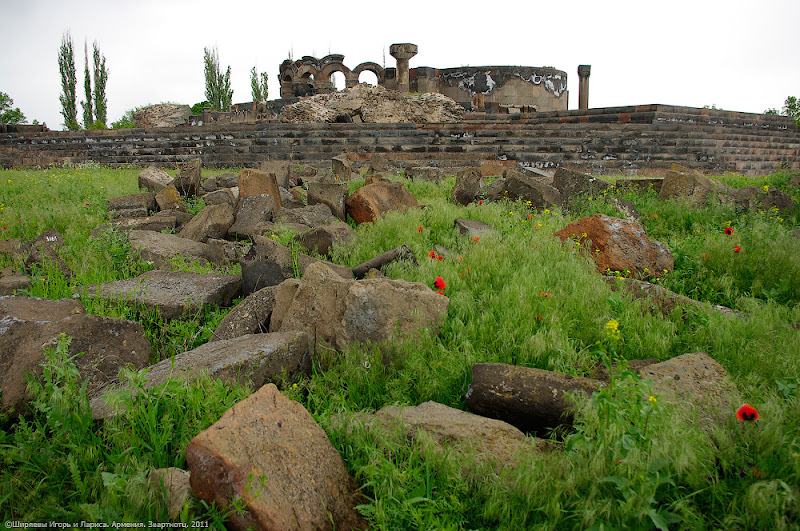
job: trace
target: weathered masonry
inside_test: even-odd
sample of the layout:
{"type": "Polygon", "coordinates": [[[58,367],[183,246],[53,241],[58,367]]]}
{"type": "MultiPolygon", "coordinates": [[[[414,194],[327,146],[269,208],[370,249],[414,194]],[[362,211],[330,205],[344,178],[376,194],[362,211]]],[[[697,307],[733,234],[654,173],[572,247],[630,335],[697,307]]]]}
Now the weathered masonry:
{"type": "Polygon", "coordinates": [[[257,166],[265,160],[289,160],[330,168],[330,157],[345,153],[355,162],[368,160],[372,153],[382,153],[398,165],[418,164],[445,167],[469,166],[485,160],[504,160],[505,164],[549,168],[564,166],[593,173],[641,173],[668,167],[673,163],[707,172],[719,173],[728,171],[751,175],[767,174],[778,168],[800,170],[800,131],[787,117],[659,105],[515,114],[468,113],[464,122],[451,124],[283,124],[276,121],[167,128],[104,130],[64,132],[24,132],[0,134],[0,165],[5,167],[38,166],[68,162],[77,163],[91,161],[106,165],[151,164],[170,165],[199,156],[206,166],[257,166]]]}
{"type": "MultiPolygon", "coordinates": [[[[363,72],[373,72],[378,85],[404,93],[413,92],[439,92],[451,98],[469,110],[494,112],[505,111],[566,111],[568,107],[567,73],[551,67],[498,66],[461,67],[440,69],[429,67],[409,68],[409,60],[418,53],[417,45],[409,43],[391,44],[390,53],[396,60],[396,68],[385,68],[374,62],[364,62],[351,69],[344,65],[344,56],[340,54],[331,54],[319,59],[311,56],[306,56],[296,61],[285,60],[279,67],[279,76],[281,87],[281,98],[288,99],[336,91],[332,78],[335,73],[340,72],[344,75],[346,89],[355,86],[363,72]]],[[[588,95],[588,69],[585,78],[587,99],[588,95]]]]}

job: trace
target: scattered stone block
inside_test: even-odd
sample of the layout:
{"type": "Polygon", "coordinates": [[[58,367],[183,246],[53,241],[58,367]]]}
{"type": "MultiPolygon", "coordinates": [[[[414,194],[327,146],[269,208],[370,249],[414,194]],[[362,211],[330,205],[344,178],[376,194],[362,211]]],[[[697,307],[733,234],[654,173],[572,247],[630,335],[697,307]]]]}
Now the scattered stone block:
{"type": "MultiPolygon", "coordinates": [[[[309,265],[321,261],[304,254],[293,255],[289,249],[270,238],[255,236],[253,245],[248,253],[240,261],[242,268],[242,293],[247,295],[268,286],[275,286],[296,275],[301,277],[309,265]]],[[[352,278],[352,271],[348,268],[334,264],[327,263],[341,278],[352,278]]]]}
{"type": "Polygon", "coordinates": [[[110,199],[109,198],[106,202],[110,217],[125,218],[129,218],[146,217],[152,212],[156,211],[157,205],[154,194],[150,192],[125,195],[110,199]]]}
{"type": "Polygon", "coordinates": [[[321,203],[307,205],[299,208],[288,208],[282,209],[274,215],[273,219],[275,223],[284,225],[293,224],[303,225],[310,228],[322,226],[330,224],[335,221],[334,217],[328,205],[321,203]]]}
{"type": "Polygon", "coordinates": [[[173,183],[180,195],[187,197],[193,197],[199,194],[201,189],[201,159],[197,158],[180,164],[176,177],[173,183]]]}
{"type": "Polygon", "coordinates": [[[346,221],[346,202],[348,195],[348,188],[346,183],[332,183],[310,182],[308,186],[308,192],[307,201],[309,206],[317,204],[323,204],[329,207],[333,215],[342,221],[346,221]]]}
{"type": "Polygon", "coordinates": [[[339,155],[331,159],[332,169],[333,174],[339,179],[343,181],[350,180],[354,172],[350,163],[346,155],[339,155]]]}
{"type": "Polygon", "coordinates": [[[382,217],[388,212],[397,210],[398,211],[419,207],[417,200],[406,188],[403,183],[385,183],[381,182],[361,187],[346,200],[346,212],[358,223],[372,222],[382,217]]]}
{"type": "Polygon", "coordinates": [[[127,304],[138,305],[150,310],[155,310],[163,320],[177,319],[188,313],[196,313],[207,305],[226,307],[230,306],[233,299],[239,294],[241,283],[241,276],[228,274],[202,274],[186,272],[173,272],[156,270],[147,272],[135,278],[85,286],[85,291],[90,297],[127,304]]]}
{"type": "Polygon", "coordinates": [[[219,239],[224,238],[234,221],[234,208],[228,204],[218,204],[205,207],[188,222],[184,225],[179,234],[180,237],[186,238],[200,242],[205,242],[209,239],[219,239]]]}
{"type": "Polygon", "coordinates": [[[29,297],[0,297],[0,383],[2,403],[0,410],[7,413],[20,414],[26,411],[28,398],[25,374],[42,375],[41,364],[45,362],[44,347],[55,348],[61,334],[72,338],[68,351],[83,378],[88,380],[87,390],[91,392],[114,380],[120,368],[128,364],[140,369],[147,364],[151,348],[141,324],[126,320],[87,314],[79,302],[71,300],[54,301],[29,297]]]}
{"type": "Polygon", "coordinates": [[[454,220],[454,225],[458,230],[461,235],[465,235],[471,238],[484,236],[490,234],[499,234],[499,231],[493,226],[478,220],[464,219],[458,218],[454,220]]]}
{"type": "Polygon", "coordinates": [[[415,180],[423,180],[433,182],[437,182],[441,180],[445,177],[444,173],[440,168],[428,166],[414,166],[412,167],[406,168],[405,173],[406,177],[415,180]]]}
{"type": "Polygon", "coordinates": [[[238,186],[235,193],[233,188],[223,188],[210,192],[203,196],[203,200],[206,205],[227,204],[231,205],[232,207],[236,207],[238,203],[238,186]]]}
{"type": "Polygon", "coordinates": [[[611,184],[586,174],[569,170],[563,167],[559,167],[555,172],[552,186],[561,192],[563,203],[566,204],[575,199],[580,195],[596,195],[612,187],[611,184]]]}
{"type": "Polygon", "coordinates": [[[156,202],[160,211],[175,210],[173,211],[187,212],[187,208],[181,197],[180,193],[174,184],[169,184],[157,193],[155,197],[156,202]]]}
{"type": "Polygon", "coordinates": [[[31,279],[27,276],[15,271],[12,267],[8,267],[0,271],[0,296],[10,295],[14,295],[17,290],[29,290],[31,279]]]}
{"type": "Polygon", "coordinates": [[[174,267],[170,261],[181,256],[185,261],[199,260],[205,263],[206,245],[196,241],[170,234],[152,231],[131,230],[128,234],[128,238],[134,248],[144,260],[153,264],[159,269],[169,269],[174,267]]]}
{"type": "Polygon", "coordinates": [[[284,188],[290,188],[290,167],[291,163],[287,161],[266,161],[261,163],[259,170],[266,173],[273,173],[276,177],[277,186],[284,188]]]}
{"type": "Polygon", "coordinates": [[[574,222],[553,234],[563,241],[570,239],[577,241],[587,249],[591,239],[590,252],[599,272],[612,271],[629,271],[635,276],[641,278],[652,278],[662,275],[664,270],[671,271],[674,266],[674,260],[666,245],[648,238],[643,228],[637,223],[622,219],[597,214],[574,222]]]}
{"type": "Polygon", "coordinates": [[[270,317],[275,306],[275,292],[278,286],[270,286],[261,289],[249,295],[229,311],[216,328],[209,341],[216,341],[230,339],[249,334],[265,333],[269,331],[270,317]]]}
{"type": "Polygon", "coordinates": [[[206,243],[202,256],[212,264],[220,266],[228,264],[238,263],[246,254],[251,246],[248,242],[239,242],[217,239],[209,239],[206,243]]]}
{"type": "Polygon", "coordinates": [[[230,505],[233,497],[238,496],[249,501],[244,515],[232,515],[226,524],[233,529],[291,529],[340,530],[345,531],[366,529],[367,525],[355,508],[361,502],[352,479],[346,469],[339,453],[331,444],[326,434],[301,405],[284,397],[273,384],[268,384],[226,412],[221,419],[190,442],[186,451],[187,464],[191,472],[191,485],[195,496],[224,509],[230,505]]]}
{"type": "Polygon", "coordinates": [[[246,169],[239,172],[238,182],[240,202],[245,198],[258,195],[267,194],[272,197],[274,206],[274,212],[278,212],[281,208],[281,195],[275,174],[252,169],[246,169]]]}
{"type": "Polygon", "coordinates": [[[558,190],[536,178],[520,173],[515,172],[508,178],[500,179],[482,189],[480,194],[488,199],[498,201],[504,199],[530,201],[532,208],[550,208],[562,205],[563,197],[558,190]]]}
{"type": "Polygon", "coordinates": [[[332,249],[335,244],[343,244],[352,240],[355,236],[355,231],[346,223],[340,222],[316,227],[295,236],[294,240],[298,242],[309,254],[315,253],[321,256],[329,256],[332,249]]]}
{"type": "Polygon", "coordinates": [[[481,190],[485,185],[484,179],[479,170],[473,168],[458,172],[455,184],[451,194],[451,202],[465,206],[474,202],[476,197],[480,194],[481,190]]]}
{"type": "Polygon", "coordinates": [[[190,502],[191,487],[190,486],[190,472],[174,467],[151,470],[147,477],[152,489],[163,496],[163,501],[167,509],[167,514],[171,520],[176,520],[179,516],[185,504],[190,502]]]}
{"type": "Polygon", "coordinates": [[[138,173],[138,185],[139,189],[145,189],[151,192],[157,193],[170,184],[175,179],[164,170],[152,165],[138,173]]]}

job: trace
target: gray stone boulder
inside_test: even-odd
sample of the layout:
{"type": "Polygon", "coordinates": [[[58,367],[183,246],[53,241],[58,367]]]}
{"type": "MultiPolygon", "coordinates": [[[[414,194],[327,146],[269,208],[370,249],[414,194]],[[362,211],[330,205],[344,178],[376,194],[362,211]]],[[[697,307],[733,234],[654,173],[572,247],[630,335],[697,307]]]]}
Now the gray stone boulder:
{"type": "Polygon", "coordinates": [[[464,219],[458,218],[454,220],[454,225],[461,235],[465,235],[471,238],[480,237],[491,234],[499,234],[499,231],[493,226],[478,220],[464,219]]]}
{"type": "Polygon", "coordinates": [[[205,263],[206,244],[171,234],[152,231],[131,230],[128,234],[128,238],[134,248],[144,260],[155,265],[159,269],[170,269],[175,268],[170,261],[179,258],[187,261],[198,260],[205,263]]]}
{"type": "Polygon", "coordinates": [[[774,209],[779,214],[784,217],[789,217],[797,214],[798,206],[789,195],[782,191],[774,188],[769,188],[766,192],[763,188],[751,187],[742,187],[744,188],[732,190],[731,193],[735,206],[747,212],[752,211],[770,211],[774,209]]]}
{"type": "Polygon", "coordinates": [[[224,173],[214,177],[217,189],[232,188],[238,188],[238,184],[239,178],[238,174],[224,173]]]}
{"type": "Polygon", "coordinates": [[[205,242],[209,239],[220,239],[225,237],[234,222],[234,208],[228,204],[209,205],[204,208],[189,221],[180,231],[179,236],[199,242],[205,242]]]}
{"type": "Polygon", "coordinates": [[[232,241],[217,239],[209,239],[205,245],[202,256],[212,264],[219,266],[223,266],[240,262],[249,250],[251,245],[247,242],[232,241]]]}
{"type": "Polygon", "coordinates": [[[34,239],[31,243],[30,250],[25,260],[24,265],[27,272],[34,275],[35,270],[45,268],[49,266],[54,267],[68,280],[74,276],[72,271],[58,253],[57,249],[63,245],[63,238],[56,229],[51,229],[34,239]]]}
{"type": "Polygon", "coordinates": [[[231,515],[225,524],[231,529],[303,529],[348,531],[366,529],[367,525],[355,508],[362,501],[338,451],[332,446],[326,434],[302,406],[282,395],[274,385],[267,384],[248,398],[229,409],[220,420],[192,440],[187,447],[186,456],[192,489],[197,497],[224,510],[230,506],[235,496],[250,500],[245,512],[231,515]]]}
{"type": "Polygon", "coordinates": [[[295,236],[294,240],[298,242],[309,254],[315,253],[321,256],[329,256],[332,249],[335,244],[343,244],[352,240],[355,236],[355,231],[346,223],[339,222],[328,225],[323,225],[301,233],[295,236]]]}
{"type": "Polygon", "coordinates": [[[704,352],[697,352],[682,355],[663,362],[644,367],[639,373],[642,379],[653,381],[653,393],[661,396],[670,402],[680,404],[684,407],[691,409],[696,416],[696,422],[708,429],[715,425],[724,425],[727,420],[733,418],[735,411],[743,402],[738,390],[723,367],[704,352]]]}
{"type": "Polygon", "coordinates": [[[400,426],[407,439],[416,440],[422,432],[431,437],[443,451],[456,451],[463,458],[475,457],[482,460],[493,460],[502,466],[515,465],[517,455],[533,448],[544,449],[548,446],[544,440],[528,438],[522,431],[508,423],[495,419],[452,408],[435,402],[430,401],[416,406],[386,406],[373,415],[364,417],[370,430],[381,430],[390,434],[400,426]]]}
{"type": "Polygon", "coordinates": [[[176,272],[153,270],[134,278],[98,284],[88,285],[83,288],[89,297],[131,305],[137,305],[157,312],[162,319],[168,320],[180,318],[185,314],[199,312],[204,306],[213,305],[227,308],[239,293],[241,284],[241,276],[228,274],[202,274],[187,272],[176,272]]]}
{"type": "Polygon", "coordinates": [[[239,198],[238,191],[238,187],[233,188],[221,188],[206,194],[203,196],[203,200],[206,205],[224,204],[228,204],[234,207],[238,205],[239,198]]]}
{"type": "Polygon", "coordinates": [[[433,182],[440,182],[445,176],[444,172],[439,167],[425,166],[412,166],[406,168],[405,173],[406,177],[415,180],[421,180],[433,182]]]}
{"type": "Polygon", "coordinates": [[[201,167],[202,163],[201,159],[197,158],[180,164],[179,169],[173,182],[180,195],[187,197],[192,197],[196,196],[200,193],[202,180],[201,173],[201,167]]]}
{"type": "Polygon", "coordinates": [[[280,312],[273,311],[269,330],[281,331],[296,330],[309,330],[316,334],[316,338],[341,351],[355,344],[368,342],[380,344],[395,337],[408,337],[418,333],[422,328],[429,327],[435,329],[446,319],[449,299],[437,293],[424,284],[383,278],[379,279],[352,280],[344,279],[324,263],[315,263],[308,266],[302,279],[297,283],[281,284],[276,292],[276,301],[287,300],[282,291],[293,293],[290,304],[280,307],[280,312]]]}
{"type": "Polygon", "coordinates": [[[456,181],[451,194],[451,202],[465,206],[474,202],[476,197],[480,194],[481,190],[485,185],[483,177],[478,169],[470,168],[459,172],[456,177],[456,181]]]}
{"type": "Polygon", "coordinates": [[[488,199],[498,201],[504,199],[530,201],[533,208],[550,208],[561,205],[563,201],[563,196],[557,189],[533,177],[520,173],[514,173],[509,177],[498,180],[482,189],[480,194],[488,199]]]}
{"type": "Polygon", "coordinates": [[[307,201],[309,206],[317,204],[323,204],[329,207],[333,215],[342,221],[346,221],[346,202],[348,195],[348,188],[346,183],[333,183],[311,182],[308,185],[308,192],[307,201]]]}
{"type": "Polygon", "coordinates": [[[596,380],[539,369],[496,363],[477,363],[472,366],[472,379],[465,397],[468,408],[476,414],[505,421],[523,431],[544,435],[550,430],[559,426],[572,424],[574,417],[574,402],[566,395],[578,393],[589,397],[604,384],[596,380]]]}
{"type": "Polygon", "coordinates": [[[96,237],[102,232],[110,230],[127,233],[133,230],[139,230],[160,232],[165,231],[171,231],[175,229],[177,222],[176,216],[172,215],[155,215],[142,218],[125,218],[112,220],[107,224],[101,225],[92,229],[91,236],[96,237]]]}
{"type": "MultiPolygon", "coordinates": [[[[288,333],[269,333],[246,335],[231,339],[210,342],[150,366],[144,388],[149,389],[164,383],[171,378],[191,382],[206,374],[225,383],[245,385],[258,388],[270,381],[280,378],[292,378],[301,373],[310,374],[311,364],[310,337],[299,330],[288,333]]],[[[115,416],[118,408],[108,396],[119,390],[118,386],[110,385],[92,397],[90,402],[95,420],[115,416]]]]}
{"type": "Polygon", "coordinates": [[[170,184],[175,179],[164,170],[152,165],[138,173],[138,185],[139,189],[145,189],[151,192],[157,193],[170,184]]]}
{"type": "Polygon", "coordinates": [[[558,189],[562,196],[562,200],[565,205],[577,198],[580,195],[597,195],[610,188],[613,188],[611,184],[584,173],[569,170],[563,167],[559,167],[555,172],[552,185],[554,188],[558,189]]]}
{"type": "Polygon", "coordinates": [[[695,173],[686,174],[681,172],[672,171],[665,176],[658,196],[663,199],[681,199],[695,206],[703,206],[712,202],[716,204],[727,204],[730,200],[729,196],[733,190],[731,187],[720,182],[695,173]]]}
{"type": "Polygon", "coordinates": [[[229,311],[216,328],[209,341],[215,341],[231,339],[245,335],[252,334],[265,333],[269,331],[269,323],[272,312],[275,307],[275,292],[278,286],[270,286],[261,289],[249,295],[229,311]]]}
{"type": "Polygon", "coordinates": [[[271,195],[267,194],[262,194],[255,196],[249,196],[241,199],[235,215],[235,220],[228,230],[228,235],[235,239],[244,239],[251,238],[259,233],[257,227],[260,223],[273,221],[275,205],[271,195]]]}
{"type": "Polygon", "coordinates": [[[343,181],[350,180],[354,173],[352,166],[346,155],[339,155],[331,159],[331,167],[333,174],[339,179],[343,181]]]}
{"type": "Polygon", "coordinates": [[[43,349],[56,347],[61,333],[72,339],[67,352],[73,359],[83,379],[87,380],[87,388],[90,393],[115,379],[120,368],[130,364],[137,369],[146,366],[151,348],[141,324],[132,321],[86,314],[82,304],[72,300],[57,301],[27,297],[0,297],[0,386],[2,390],[0,411],[17,414],[26,412],[28,399],[25,375],[32,374],[38,377],[42,375],[42,365],[46,360],[43,349]]]}
{"type": "Polygon", "coordinates": [[[132,218],[145,217],[157,210],[157,204],[155,198],[155,194],[150,192],[130,194],[109,199],[105,202],[111,217],[122,218],[132,218]]]}
{"type": "MultiPolygon", "coordinates": [[[[255,236],[253,245],[248,253],[240,261],[242,269],[242,293],[248,295],[264,287],[277,285],[285,280],[295,276],[302,276],[309,265],[320,261],[308,255],[294,252],[270,238],[255,236]]],[[[343,278],[352,278],[352,271],[348,268],[334,264],[326,264],[335,271],[337,275],[343,278]]]]}
{"type": "Polygon", "coordinates": [[[273,219],[276,224],[294,224],[303,225],[312,228],[330,224],[336,220],[334,217],[330,208],[327,204],[318,203],[308,205],[298,208],[288,208],[282,209],[274,215],[273,219]]]}
{"type": "Polygon", "coordinates": [[[261,163],[259,169],[261,172],[270,173],[275,175],[277,184],[279,187],[288,188],[290,187],[290,175],[291,171],[290,169],[291,163],[287,161],[266,161],[261,163]]]}

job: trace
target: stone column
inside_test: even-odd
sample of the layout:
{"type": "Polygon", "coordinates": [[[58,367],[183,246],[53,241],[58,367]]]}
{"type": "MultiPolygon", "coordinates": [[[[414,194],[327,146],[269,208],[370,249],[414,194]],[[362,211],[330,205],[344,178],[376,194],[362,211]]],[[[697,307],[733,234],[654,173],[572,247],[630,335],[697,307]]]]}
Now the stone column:
{"type": "Polygon", "coordinates": [[[418,53],[418,49],[417,45],[408,43],[403,43],[399,44],[392,44],[390,47],[390,54],[397,60],[396,74],[397,90],[403,93],[409,93],[409,60],[418,53]]]}
{"type": "Polygon", "coordinates": [[[578,65],[579,87],[579,110],[587,110],[589,107],[589,78],[591,69],[591,65],[578,65]]]}

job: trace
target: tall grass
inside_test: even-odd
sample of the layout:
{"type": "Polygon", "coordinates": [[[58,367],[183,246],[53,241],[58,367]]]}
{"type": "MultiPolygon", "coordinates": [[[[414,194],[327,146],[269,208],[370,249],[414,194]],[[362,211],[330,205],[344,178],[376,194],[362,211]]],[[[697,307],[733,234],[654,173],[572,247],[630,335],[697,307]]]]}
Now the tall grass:
{"type": "MultiPolygon", "coordinates": [[[[800,332],[800,241],[790,234],[799,221],[773,212],[742,214],[722,205],[696,208],[648,194],[614,193],[635,203],[648,235],[669,245],[676,268],[657,280],[663,286],[703,302],[727,305],[747,315],[744,319],[691,307],[664,315],[610,287],[597,272],[588,251],[551,235],[580,216],[614,212],[601,197],[586,197],[573,211],[535,210],[525,203],[508,201],[463,207],[448,202],[453,177],[438,184],[400,179],[424,206],[356,227],[357,239],[335,250],[333,260],[350,267],[403,243],[412,247],[419,265],[397,261],[384,269],[388,276],[430,285],[441,275],[450,304],[447,318],[437,332],[383,346],[360,345],[343,352],[326,351],[316,360],[314,375],[282,391],[302,403],[323,426],[368,500],[360,510],[379,529],[765,528],[794,529],[800,508],[800,332]],[[641,402],[648,385],[630,372],[616,373],[613,386],[593,398],[579,399],[575,433],[559,451],[541,454],[532,448],[503,469],[481,464],[465,467],[462,455],[438,450],[432,441],[365,429],[361,415],[391,404],[416,405],[430,399],[462,410],[474,362],[501,362],[583,375],[592,364],[652,357],[662,360],[702,350],[720,362],[763,418],[747,425],[734,419],[710,432],[693,424],[690,412],[660,401],[641,402]],[[497,228],[497,233],[474,240],[458,234],[452,222],[457,217],[481,220],[497,228]],[[606,323],[618,321],[620,334],[610,343],[606,323]],[[443,261],[427,257],[435,245],[444,246],[443,261]]],[[[7,516],[37,518],[35,499],[46,500],[44,507],[71,515],[106,504],[129,519],[161,512],[158,499],[132,506],[121,500],[152,466],[182,465],[181,453],[190,439],[247,390],[233,390],[206,380],[191,390],[172,382],[146,402],[157,410],[130,409],[125,419],[99,427],[76,426],[98,451],[96,459],[70,451],[66,442],[49,456],[60,468],[29,467],[14,456],[2,472],[2,484],[14,489],[2,506],[7,516]],[[201,422],[177,412],[202,406],[197,401],[200,392],[226,397],[201,422]],[[70,458],[83,467],[77,476],[70,469],[70,458]]],[[[57,177],[63,203],[82,205],[83,180],[93,179],[91,189],[135,191],[134,170],[87,169],[85,174],[1,172],[0,182],[27,180],[0,196],[5,205],[15,198],[13,217],[24,217],[43,231],[52,222],[68,239],[61,255],[77,274],[71,285],[51,272],[38,275],[31,293],[62,298],[76,285],[136,275],[144,268],[121,239],[88,239],[89,226],[103,221],[102,205],[76,228],[71,218],[85,212],[72,206],[41,211],[31,196],[57,177]],[[98,264],[111,260],[115,271],[97,271],[98,264]]],[[[154,361],[205,342],[225,310],[211,309],[195,318],[169,325],[140,311],[87,302],[90,311],[142,320],[154,345],[154,361]]],[[[52,430],[52,411],[38,409],[31,421],[7,422],[1,434],[4,455],[30,456],[52,430]]],[[[777,174],[751,182],[735,175],[720,177],[731,184],[786,187],[788,176],[777,174]]],[[[193,501],[197,517],[221,520],[219,514],[193,501]]],[[[55,387],[41,394],[45,401],[56,395],[55,387]]],[[[112,519],[111,512],[98,512],[100,519],[112,519]]],[[[32,238],[32,232],[8,234],[32,238]]],[[[11,263],[0,256],[0,267],[11,263]]]]}

